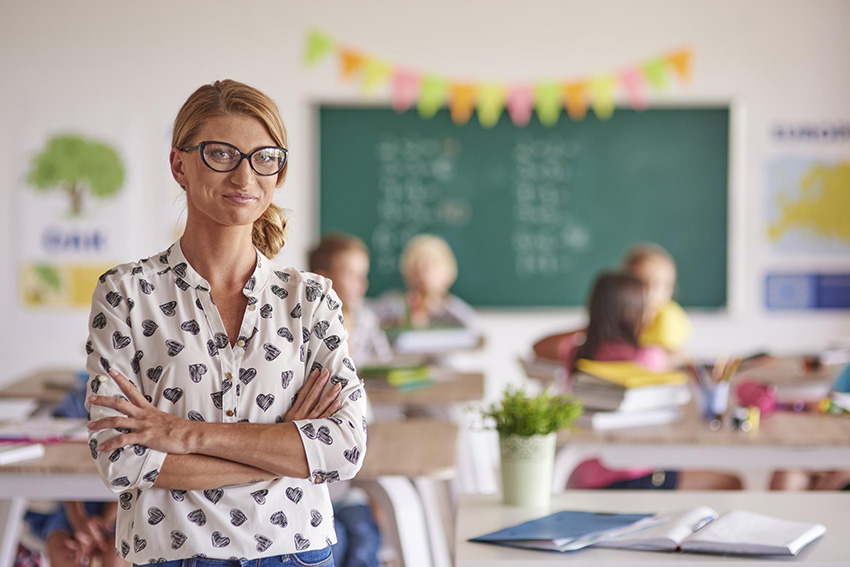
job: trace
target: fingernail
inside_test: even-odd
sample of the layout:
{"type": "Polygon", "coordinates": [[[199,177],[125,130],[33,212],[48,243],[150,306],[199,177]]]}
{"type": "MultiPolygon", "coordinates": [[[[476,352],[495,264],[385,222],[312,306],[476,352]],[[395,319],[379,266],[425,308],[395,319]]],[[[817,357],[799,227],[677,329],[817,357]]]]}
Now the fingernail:
{"type": "Polygon", "coordinates": [[[109,373],[113,377],[117,375],[118,373],[114,368],[110,368],[109,373]]]}
{"type": "Polygon", "coordinates": [[[337,392],[342,389],[341,388],[340,384],[335,384],[333,387],[333,391],[337,392]]]}

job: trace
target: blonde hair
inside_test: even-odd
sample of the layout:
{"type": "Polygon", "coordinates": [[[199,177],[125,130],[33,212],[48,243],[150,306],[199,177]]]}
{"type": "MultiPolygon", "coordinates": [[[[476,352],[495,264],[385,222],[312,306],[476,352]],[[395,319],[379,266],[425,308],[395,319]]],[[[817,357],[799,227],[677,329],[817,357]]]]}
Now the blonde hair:
{"type": "Polygon", "coordinates": [[[457,261],[455,256],[452,250],[445,240],[437,236],[429,234],[422,234],[413,238],[408,242],[403,251],[400,258],[400,269],[402,274],[406,274],[413,266],[418,258],[426,254],[433,254],[437,256],[446,263],[452,273],[452,282],[456,279],[458,270],[457,261]]]}
{"type": "Polygon", "coordinates": [[[668,261],[675,270],[675,262],[671,254],[665,249],[659,245],[654,243],[642,243],[632,247],[626,254],[623,263],[623,267],[627,272],[632,272],[645,261],[654,258],[660,258],[668,261]]]}
{"type": "Polygon", "coordinates": [[[352,251],[359,251],[369,256],[368,249],[361,239],[354,236],[340,233],[331,233],[323,236],[320,242],[314,249],[310,251],[308,259],[310,271],[315,272],[326,273],[330,271],[333,260],[340,255],[352,251]]]}
{"type": "MultiPolygon", "coordinates": [[[[233,115],[247,116],[260,121],[278,146],[287,148],[287,136],[285,127],[278,108],[274,101],[261,91],[242,83],[230,79],[226,79],[202,86],[192,93],[182,106],[175,119],[172,138],[172,147],[177,149],[187,147],[199,133],[207,120],[212,118],[233,115]]],[[[287,228],[286,219],[282,210],[272,202],[261,217],[255,221],[252,230],[252,242],[265,256],[272,258],[277,255],[284,245],[287,228]]],[[[288,168],[288,161],[277,177],[276,187],[280,187],[285,179],[288,168]]]]}

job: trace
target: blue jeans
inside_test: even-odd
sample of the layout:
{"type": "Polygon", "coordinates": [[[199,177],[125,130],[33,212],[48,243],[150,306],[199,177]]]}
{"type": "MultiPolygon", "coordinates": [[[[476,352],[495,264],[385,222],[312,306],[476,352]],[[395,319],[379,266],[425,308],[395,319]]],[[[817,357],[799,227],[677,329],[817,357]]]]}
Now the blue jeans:
{"type": "Polygon", "coordinates": [[[342,507],[334,512],[337,543],[333,547],[334,562],[341,567],[378,567],[378,561],[377,555],[381,542],[381,536],[368,504],[342,507]]]}
{"type": "Polygon", "coordinates": [[[288,567],[334,567],[334,561],[330,546],[321,549],[261,558],[244,561],[224,559],[215,559],[199,557],[140,565],[134,565],[134,567],[277,567],[281,566],[288,567]]]}

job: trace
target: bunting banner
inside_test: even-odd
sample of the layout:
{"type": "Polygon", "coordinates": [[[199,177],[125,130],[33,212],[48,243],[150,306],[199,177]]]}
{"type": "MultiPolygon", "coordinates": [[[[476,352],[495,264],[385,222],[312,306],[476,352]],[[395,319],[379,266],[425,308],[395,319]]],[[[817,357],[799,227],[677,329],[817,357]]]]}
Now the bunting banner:
{"type": "Polygon", "coordinates": [[[312,68],[333,53],[338,61],[340,77],[345,82],[358,81],[363,94],[372,94],[383,88],[390,88],[392,107],[399,112],[404,112],[415,106],[422,118],[430,118],[447,105],[452,119],[458,125],[466,124],[475,113],[481,125],[487,128],[495,126],[505,111],[516,126],[526,126],[535,113],[543,126],[556,125],[564,110],[571,120],[582,120],[590,107],[599,119],[606,120],[613,115],[617,100],[623,99],[635,110],[642,111],[648,107],[650,95],[663,93],[669,90],[672,78],[684,83],[691,81],[693,56],[691,48],[681,48],[631,64],[617,70],[576,78],[550,79],[508,84],[490,81],[454,80],[433,72],[424,72],[393,64],[378,56],[338,44],[334,39],[319,31],[312,31],[307,35],[303,59],[305,65],[312,68]]]}

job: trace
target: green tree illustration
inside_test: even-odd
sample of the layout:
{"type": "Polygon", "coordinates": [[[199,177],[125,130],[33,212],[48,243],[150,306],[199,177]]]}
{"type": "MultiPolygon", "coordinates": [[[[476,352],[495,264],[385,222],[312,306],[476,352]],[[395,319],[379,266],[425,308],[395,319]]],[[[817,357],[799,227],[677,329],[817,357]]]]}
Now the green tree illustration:
{"type": "Polygon", "coordinates": [[[89,140],[75,134],[58,134],[49,139],[44,150],[33,158],[27,180],[37,190],[42,192],[61,190],[67,192],[70,198],[72,216],[78,216],[82,213],[84,196],[88,193],[97,198],[104,198],[117,194],[123,185],[125,176],[124,167],[116,151],[107,144],[94,140],[89,140]]]}

